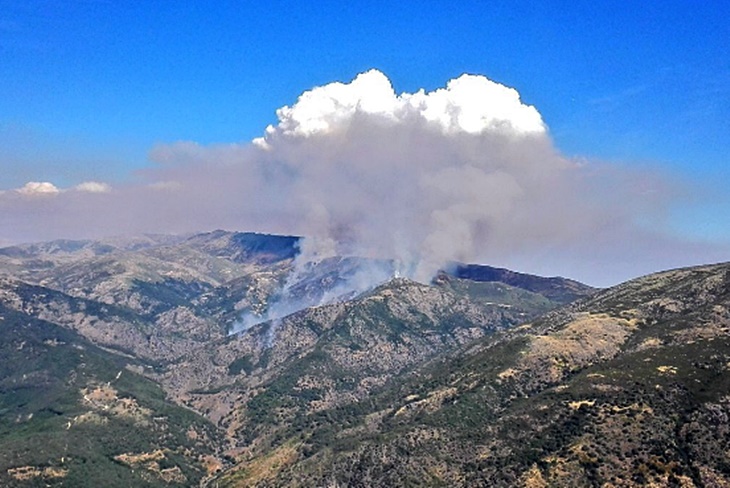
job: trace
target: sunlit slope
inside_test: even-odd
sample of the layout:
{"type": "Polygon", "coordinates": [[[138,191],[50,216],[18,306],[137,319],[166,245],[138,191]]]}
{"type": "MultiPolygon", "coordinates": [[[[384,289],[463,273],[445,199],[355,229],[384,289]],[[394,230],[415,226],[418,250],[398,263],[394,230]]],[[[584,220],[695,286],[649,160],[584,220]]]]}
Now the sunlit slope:
{"type": "Polygon", "coordinates": [[[725,264],[672,271],[645,277],[608,290],[521,327],[485,337],[463,355],[433,360],[367,400],[317,412],[265,452],[225,475],[223,486],[314,486],[647,486],[723,486],[730,481],[730,433],[727,420],[730,416],[730,265],[725,264]]]}
{"type": "Polygon", "coordinates": [[[17,309],[8,301],[17,291],[18,283],[5,283],[0,288],[0,402],[0,486],[191,486],[207,474],[204,457],[214,453],[219,436],[205,419],[167,401],[160,386],[138,374],[144,367],[135,360],[102,350],[70,329],[39,319],[26,311],[17,309]]]}

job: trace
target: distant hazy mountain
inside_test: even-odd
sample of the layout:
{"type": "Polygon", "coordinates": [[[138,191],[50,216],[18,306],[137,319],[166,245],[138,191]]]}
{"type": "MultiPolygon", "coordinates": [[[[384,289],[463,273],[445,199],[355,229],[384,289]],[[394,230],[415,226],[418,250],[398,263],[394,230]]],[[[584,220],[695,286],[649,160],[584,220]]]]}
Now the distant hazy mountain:
{"type": "Polygon", "coordinates": [[[458,278],[479,282],[493,282],[502,283],[543,295],[554,302],[562,304],[566,304],[594,293],[595,289],[579,282],[561,277],[542,277],[489,266],[472,264],[460,264],[455,266],[450,274],[458,278]]]}

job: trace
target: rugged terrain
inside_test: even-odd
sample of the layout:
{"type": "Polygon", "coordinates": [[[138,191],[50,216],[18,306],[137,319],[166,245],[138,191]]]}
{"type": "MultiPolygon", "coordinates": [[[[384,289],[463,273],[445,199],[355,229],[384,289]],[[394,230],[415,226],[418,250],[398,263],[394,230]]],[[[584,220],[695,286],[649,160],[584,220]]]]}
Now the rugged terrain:
{"type": "Polygon", "coordinates": [[[263,486],[639,486],[730,486],[730,265],[722,264],[660,273],[626,283],[517,327],[482,337],[465,352],[432,360],[400,377],[398,382],[365,400],[315,413],[280,437],[282,441],[223,475],[218,486],[255,484],[263,486]]]}
{"type": "Polygon", "coordinates": [[[337,256],[312,263],[298,262],[298,238],[217,231],[187,236],[147,236],[99,241],[58,241],[0,249],[0,325],[4,362],[0,377],[0,481],[3,485],[32,486],[107,486],[325,486],[723,486],[729,482],[730,464],[727,425],[730,406],[729,265],[716,265],[661,273],[601,291],[564,278],[544,278],[487,266],[455,265],[426,285],[395,277],[391,262],[337,256]]]}
{"type": "Polygon", "coordinates": [[[98,304],[72,298],[50,290],[0,278],[0,432],[0,486],[46,486],[58,483],[63,486],[160,486],[196,484],[216,468],[215,455],[221,436],[211,423],[195,413],[166,401],[164,392],[159,385],[140,375],[146,366],[130,356],[112,352],[92,343],[68,326],[70,318],[55,323],[51,320],[62,315],[81,315],[89,322],[120,326],[122,318],[105,311],[98,304]]]}
{"type": "MultiPolygon", "coordinates": [[[[275,445],[283,434],[312,414],[366,399],[402,373],[441,353],[455,350],[477,338],[520,323],[562,303],[559,299],[496,281],[478,282],[442,273],[432,286],[387,277],[394,273],[392,263],[349,257],[297,264],[299,238],[217,231],[189,236],[147,236],[90,241],[55,241],[0,249],[0,314],[6,359],[0,382],[0,414],[6,433],[0,468],[3,484],[97,486],[103,478],[105,486],[191,485],[275,445]],[[374,290],[360,282],[364,276],[387,282],[374,290]],[[266,318],[282,303],[291,309],[272,320],[266,318]],[[242,328],[244,316],[254,321],[242,328]]],[[[554,283],[574,298],[594,291],[566,282],[554,283]]]]}

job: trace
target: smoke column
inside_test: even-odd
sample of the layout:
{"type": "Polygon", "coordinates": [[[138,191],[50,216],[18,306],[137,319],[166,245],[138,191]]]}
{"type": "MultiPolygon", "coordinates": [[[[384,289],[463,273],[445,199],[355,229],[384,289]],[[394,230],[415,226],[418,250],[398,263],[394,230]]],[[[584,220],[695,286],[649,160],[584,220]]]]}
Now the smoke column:
{"type": "Polygon", "coordinates": [[[246,311],[229,331],[230,335],[244,332],[261,323],[271,322],[265,341],[266,348],[271,345],[281,319],[300,310],[311,307],[331,304],[351,299],[368,291],[385,282],[397,274],[396,265],[390,261],[337,256],[321,256],[315,238],[303,238],[300,242],[300,252],[294,260],[293,266],[280,290],[270,297],[265,313],[261,314],[246,311]]]}
{"type": "Polygon", "coordinates": [[[0,190],[0,238],[6,242],[143,233],[190,232],[220,228],[311,237],[311,250],[302,249],[304,263],[342,255],[394,262],[402,276],[427,283],[438,269],[448,262],[483,262],[536,272],[565,274],[597,284],[689,262],[726,258],[726,248],[715,249],[686,242],[660,229],[669,207],[677,201],[677,190],[659,173],[565,157],[554,146],[539,110],[523,102],[517,91],[478,75],[463,74],[436,90],[397,94],[385,74],[372,69],[347,83],[335,82],[303,92],[295,102],[276,111],[278,121],[264,130],[262,136],[246,143],[204,146],[187,141],[155,146],[148,156],[156,165],[139,175],[139,180],[118,186],[91,180],[66,189],[44,181],[30,182],[22,188],[0,190]]]}

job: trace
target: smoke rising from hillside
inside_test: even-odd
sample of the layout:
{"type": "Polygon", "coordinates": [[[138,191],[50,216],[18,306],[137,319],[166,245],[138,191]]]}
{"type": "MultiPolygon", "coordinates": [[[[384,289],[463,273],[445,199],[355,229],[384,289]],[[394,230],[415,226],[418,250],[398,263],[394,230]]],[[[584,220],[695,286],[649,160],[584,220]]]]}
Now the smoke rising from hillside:
{"type": "Polygon", "coordinates": [[[300,241],[300,252],[297,256],[283,286],[274,295],[269,297],[265,311],[261,313],[247,311],[229,328],[229,334],[236,334],[244,332],[261,323],[270,322],[264,342],[265,347],[269,347],[273,344],[276,333],[282,319],[289,315],[306,308],[327,305],[347,301],[369,291],[398,274],[394,261],[334,256],[325,258],[317,251],[311,254],[313,238],[306,238],[300,241]]]}
{"type": "Polygon", "coordinates": [[[90,237],[146,232],[183,232],[220,228],[312,236],[310,252],[318,256],[351,255],[396,260],[402,274],[426,282],[440,266],[452,261],[475,261],[520,267],[527,271],[558,272],[593,281],[611,281],[675,263],[677,256],[711,258],[706,247],[696,248],[645,226],[645,222],[657,222],[676,193],[656,172],[641,172],[569,159],[556,150],[538,110],[522,102],[517,91],[479,76],[463,75],[437,91],[396,94],[386,76],[375,70],[357,76],[351,83],[333,83],[304,92],[294,104],[277,110],[278,122],[251,143],[207,146],[184,142],[156,146],[149,155],[158,165],[142,174],[135,184],[109,186],[103,182],[83,183],[67,190],[42,181],[0,194],[0,240],[27,241],[61,237],[90,237]],[[626,256],[623,270],[613,262],[616,256],[626,256]]]}
{"type": "Polygon", "coordinates": [[[538,110],[520,102],[518,92],[478,76],[465,75],[434,92],[396,95],[387,78],[381,72],[369,71],[347,84],[336,83],[305,92],[293,106],[278,110],[279,125],[267,127],[265,136],[254,141],[268,164],[280,169],[278,185],[299,211],[303,235],[316,236],[336,253],[395,259],[402,264],[402,273],[426,282],[441,265],[451,260],[468,260],[492,240],[492,234],[503,232],[508,216],[532,202],[547,178],[570,169],[573,164],[554,153],[538,110]]]}

